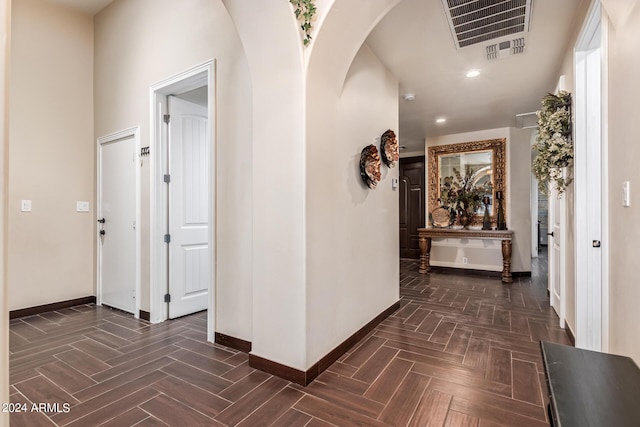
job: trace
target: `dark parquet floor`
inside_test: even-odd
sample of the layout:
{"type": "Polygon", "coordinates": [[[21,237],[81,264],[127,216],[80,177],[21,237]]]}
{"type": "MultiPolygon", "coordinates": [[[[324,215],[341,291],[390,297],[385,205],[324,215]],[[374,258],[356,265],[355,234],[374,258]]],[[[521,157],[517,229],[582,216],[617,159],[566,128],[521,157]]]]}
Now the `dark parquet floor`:
{"type": "Polygon", "coordinates": [[[569,343],[547,299],[544,275],[516,279],[512,285],[503,285],[498,278],[436,273],[424,276],[417,274],[417,262],[401,261],[401,308],[305,388],[248,367],[248,355],[206,341],[206,312],[156,325],[104,308],[90,304],[10,321],[11,401],[28,410],[11,414],[11,426],[257,426],[445,426],[450,427],[547,426],[544,378],[538,340],[569,343]],[[32,403],[59,404],[48,408],[49,412],[32,411],[32,403]]]}

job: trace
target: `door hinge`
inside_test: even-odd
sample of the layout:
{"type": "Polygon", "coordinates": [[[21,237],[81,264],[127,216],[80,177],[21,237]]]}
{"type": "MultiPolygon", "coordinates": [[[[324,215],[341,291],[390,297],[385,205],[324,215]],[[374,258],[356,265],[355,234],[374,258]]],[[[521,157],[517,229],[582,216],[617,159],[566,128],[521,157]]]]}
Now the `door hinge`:
{"type": "Polygon", "coordinates": [[[165,234],[164,237],[164,242],[166,243],[170,243],[171,239],[171,235],[169,234],[165,234]]]}
{"type": "Polygon", "coordinates": [[[169,293],[168,293],[164,295],[164,302],[166,303],[170,303],[171,301],[171,297],[169,293]]]}
{"type": "Polygon", "coordinates": [[[170,122],[170,115],[168,114],[164,114],[163,117],[163,121],[167,124],[171,123],[170,122]]]}
{"type": "Polygon", "coordinates": [[[163,177],[164,182],[166,183],[170,183],[171,177],[171,175],[169,174],[165,174],[163,177]]]}

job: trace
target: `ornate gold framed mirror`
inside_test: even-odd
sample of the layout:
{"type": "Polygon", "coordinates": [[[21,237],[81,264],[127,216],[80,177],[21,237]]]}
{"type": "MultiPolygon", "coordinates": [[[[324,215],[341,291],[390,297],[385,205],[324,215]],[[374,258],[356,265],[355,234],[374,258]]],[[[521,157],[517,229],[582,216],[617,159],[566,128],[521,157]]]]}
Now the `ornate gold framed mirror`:
{"type": "MultiPolygon", "coordinates": [[[[496,193],[501,192],[503,211],[506,217],[506,140],[506,138],[487,140],[428,147],[428,189],[429,195],[428,205],[429,213],[442,206],[459,211],[467,211],[472,225],[482,224],[486,206],[492,223],[495,227],[497,219],[497,206],[496,193]],[[491,204],[485,205],[481,200],[486,196],[491,204]]],[[[455,222],[460,225],[459,219],[455,222]]]]}

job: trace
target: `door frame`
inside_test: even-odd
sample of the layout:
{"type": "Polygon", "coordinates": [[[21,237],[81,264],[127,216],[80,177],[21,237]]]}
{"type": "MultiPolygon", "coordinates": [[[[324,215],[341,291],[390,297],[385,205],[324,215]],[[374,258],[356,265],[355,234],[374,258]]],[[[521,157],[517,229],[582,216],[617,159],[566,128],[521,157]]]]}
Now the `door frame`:
{"type": "MultiPolygon", "coordinates": [[[[102,211],[101,184],[102,186],[102,159],[101,144],[116,142],[119,140],[133,138],[134,140],[134,152],[138,160],[141,160],[140,153],[140,126],[136,126],[107,135],[98,138],[96,148],[97,173],[96,184],[96,206],[94,219],[96,228],[95,238],[96,250],[96,282],[97,304],[102,306],[102,246],[98,238],[100,226],[97,221],[97,217],[102,211]]],[[[141,174],[140,169],[136,161],[135,172],[135,270],[135,282],[134,289],[135,293],[134,318],[139,318],[140,308],[141,286],[141,232],[140,228],[141,196],[140,188],[141,174]]]]}
{"type": "Polygon", "coordinates": [[[575,215],[576,240],[575,245],[576,260],[575,264],[576,292],[576,346],[592,350],[608,352],[609,346],[609,267],[608,206],[608,112],[607,108],[608,90],[607,82],[608,44],[608,20],[602,9],[600,0],[593,0],[591,4],[574,50],[575,94],[575,134],[575,212],[591,212],[588,218],[575,215]],[[590,101],[587,96],[586,86],[589,70],[585,53],[592,50],[594,41],[599,44],[600,56],[598,66],[600,89],[599,100],[590,101]],[[587,108],[594,108],[600,119],[599,142],[587,137],[589,121],[587,114],[587,108]],[[594,189],[589,187],[588,171],[597,167],[601,169],[600,192],[594,195],[594,189]],[[590,267],[595,264],[591,259],[599,254],[600,272],[591,272],[590,267]],[[592,243],[593,239],[601,241],[601,247],[594,250],[592,243]]]}
{"type": "Polygon", "coordinates": [[[168,320],[168,310],[164,298],[168,284],[168,257],[164,234],[166,234],[168,201],[167,187],[163,180],[166,169],[168,138],[167,126],[163,123],[163,116],[167,111],[167,96],[180,94],[206,85],[208,94],[208,114],[207,137],[211,144],[210,155],[208,159],[208,171],[210,187],[213,194],[209,199],[209,222],[208,243],[211,251],[210,276],[207,324],[208,341],[214,341],[215,325],[215,301],[216,278],[214,268],[217,259],[215,215],[216,211],[217,185],[216,175],[217,139],[214,125],[216,114],[215,60],[214,58],[150,86],[150,241],[150,320],[153,324],[168,320]]]}

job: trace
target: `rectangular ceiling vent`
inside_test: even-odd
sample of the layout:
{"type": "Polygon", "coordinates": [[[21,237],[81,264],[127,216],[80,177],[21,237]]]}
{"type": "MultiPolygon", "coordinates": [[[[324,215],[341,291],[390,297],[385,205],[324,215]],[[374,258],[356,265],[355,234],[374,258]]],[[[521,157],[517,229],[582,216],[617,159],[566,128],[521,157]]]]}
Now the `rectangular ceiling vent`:
{"type": "Polygon", "coordinates": [[[533,0],[441,0],[445,11],[455,44],[458,49],[498,38],[529,31],[529,26],[533,0]]]}
{"type": "Polygon", "coordinates": [[[514,39],[501,41],[497,43],[488,44],[485,48],[487,60],[503,59],[515,55],[521,54],[525,52],[526,42],[526,37],[519,37],[514,39]]]}

